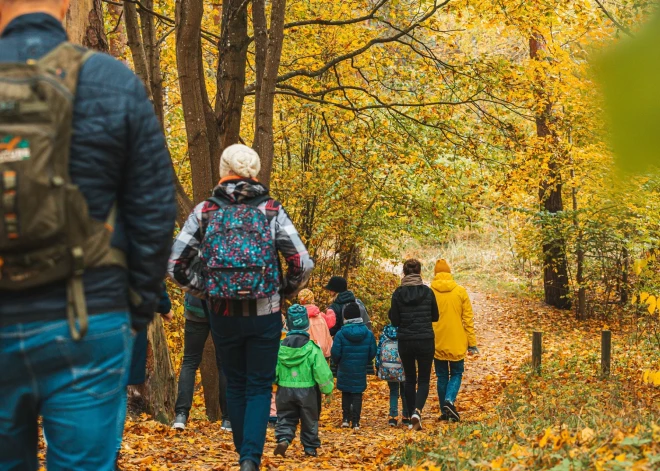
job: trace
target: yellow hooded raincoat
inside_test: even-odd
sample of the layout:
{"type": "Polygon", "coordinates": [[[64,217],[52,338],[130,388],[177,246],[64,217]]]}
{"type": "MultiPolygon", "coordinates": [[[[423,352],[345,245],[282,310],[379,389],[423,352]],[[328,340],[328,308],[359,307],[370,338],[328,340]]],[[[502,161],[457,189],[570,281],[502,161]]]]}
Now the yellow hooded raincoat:
{"type": "Polygon", "coordinates": [[[439,313],[439,320],[433,324],[435,335],[435,359],[449,361],[459,361],[465,358],[468,347],[476,346],[476,339],[474,327],[472,306],[466,290],[455,282],[450,273],[437,273],[431,284],[432,289],[436,297],[439,313]]]}

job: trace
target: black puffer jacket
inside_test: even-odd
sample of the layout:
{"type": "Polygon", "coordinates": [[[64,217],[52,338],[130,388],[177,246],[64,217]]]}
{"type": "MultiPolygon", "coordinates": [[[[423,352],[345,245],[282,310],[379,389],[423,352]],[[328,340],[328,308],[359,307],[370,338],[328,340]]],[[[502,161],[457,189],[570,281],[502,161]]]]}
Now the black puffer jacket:
{"type": "Polygon", "coordinates": [[[416,285],[414,286],[401,286],[393,293],[391,307],[389,313],[389,318],[393,326],[398,327],[398,338],[400,341],[434,339],[434,332],[432,323],[439,321],[439,314],[435,296],[430,288],[424,285],[416,285]]]}
{"type": "MultiPolygon", "coordinates": [[[[162,291],[162,284],[171,247],[176,211],[171,164],[162,131],[144,86],[133,72],[119,61],[107,55],[99,53],[90,58],[81,70],[74,107],[73,128],[70,163],[70,173],[74,184],[78,185],[87,202],[91,216],[100,221],[105,221],[113,204],[117,202],[118,218],[112,244],[128,253],[129,269],[107,267],[88,270],[83,276],[89,313],[94,314],[131,310],[134,328],[141,330],[151,321],[162,291]],[[129,287],[139,295],[141,303],[129,306],[129,287]]],[[[0,39],[0,63],[21,62],[42,57],[68,39],[61,23],[47,14],[37,13],[19,16],[7,26],[0,39]]],[[[34,289],[16,292],[0,291],[0,326],[16,323],[66,319],[66,299],[65,282],[60,282],[34,289]]]]}

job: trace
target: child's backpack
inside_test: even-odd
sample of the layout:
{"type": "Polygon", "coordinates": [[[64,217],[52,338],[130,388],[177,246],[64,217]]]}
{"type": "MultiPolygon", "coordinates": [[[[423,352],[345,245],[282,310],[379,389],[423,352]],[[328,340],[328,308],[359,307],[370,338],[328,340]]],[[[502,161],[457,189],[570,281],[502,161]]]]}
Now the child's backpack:
{"type": "Polygon", "coordinates": [[[381,346],[379,359],[380,367],[378,371],[378,377],[383,380],[390,382],[405,382],[405,376],[398,350],[398,341],[390,338],[386,338],[381,346]]]}
{"type": "Polygon", "coordinates": [[[106,221],[98,221],[90,217],[85,197],[72,182],[69,171],[70,151],[73,128],[73,111],[80,69],[93,53],[81,47],[64,42],[40,60],[23,63],[5,63],[0,65],[0,290],[26,290],[57,282],[67,282],[67,316],[72,338],[79,341],[88,329],[88,317],[83,280],[84,271],[89,268],[112,265],[126,266],[126,255],[110,246],[110,242],[117,211],[113,206],[106,221]]]}
{"type": "Polygon", "coordinates": [[[200,249],[200,258],[204,265],[202,270],[205,281],[207,297],[216,299],[253,300],[270,297],[278,293],[280,286],[280,272],[278,255],[271,232],[270,221],[278,214],[273,204],[267,206],[267,216],[257,206],[266,201],[273,202],[267,195],[242,204],[231,204],[215,197],[208,200],[220,206],[218,210],[211,215],[200,249]]]}

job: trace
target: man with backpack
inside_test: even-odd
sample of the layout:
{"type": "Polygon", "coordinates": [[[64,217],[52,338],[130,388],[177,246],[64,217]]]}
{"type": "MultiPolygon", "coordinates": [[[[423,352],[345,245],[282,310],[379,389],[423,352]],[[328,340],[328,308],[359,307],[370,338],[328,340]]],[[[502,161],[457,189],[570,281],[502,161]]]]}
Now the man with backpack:
{"type": "Polygon", "coordinates": [[[161,128],[142,83],[125,65],[107,55],[93,53],[68,44],[61,22],[68,9],[68,0],[0,0],[0,217],[0,408],[0,469],[38,470],[38,416],[48,437],[47,468],[51,470],[114,471],[117,421],[131,358],[132,330],[143,330],[152,319],[159,298],[176,215],[172,169],[161,128]]]}
{"type": "Polygon", "coordinates": [[[236,144],[225,149],[221,156],[220,169],[221,179],[211,198],[195,208],[175,241],[169,264],[169,273],[172,279],[193,295],[206,299],[210,310],[210,325],[215,344],[219,348],[228,385],[227,400],[235,447],[240,455],[241,471],[258,470],[262,457],[270,408],[270,401],[282,328],[281,297],[292,297],[306,284],[313,268],[313,263],[296,229],[280,203],[270,198],[267,188],[256,180],[261,164],[258,154],[247,146],[236,144]],[[280,266],[278,253],[282,255],[288,267],[285,277],[280,266]]]}

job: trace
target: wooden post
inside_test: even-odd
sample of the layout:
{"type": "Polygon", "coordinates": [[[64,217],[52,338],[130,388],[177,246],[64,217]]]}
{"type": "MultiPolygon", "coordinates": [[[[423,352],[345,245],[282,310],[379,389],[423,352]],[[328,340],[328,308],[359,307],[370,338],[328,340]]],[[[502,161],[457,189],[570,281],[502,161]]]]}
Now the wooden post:
{"type": "Polygon", "coordinates": [[[604,378],[610,375],[611,367],[611,331],[607,330],[603,330],[601,334],[601,373],[604,378]]]}
{"type": "Polygon", "coordinates": [[[536,331],[533,332],[532,353],[532,368],[538,372],[539,372],[541,367],[542,347],[542,332],[536,331]]]}

